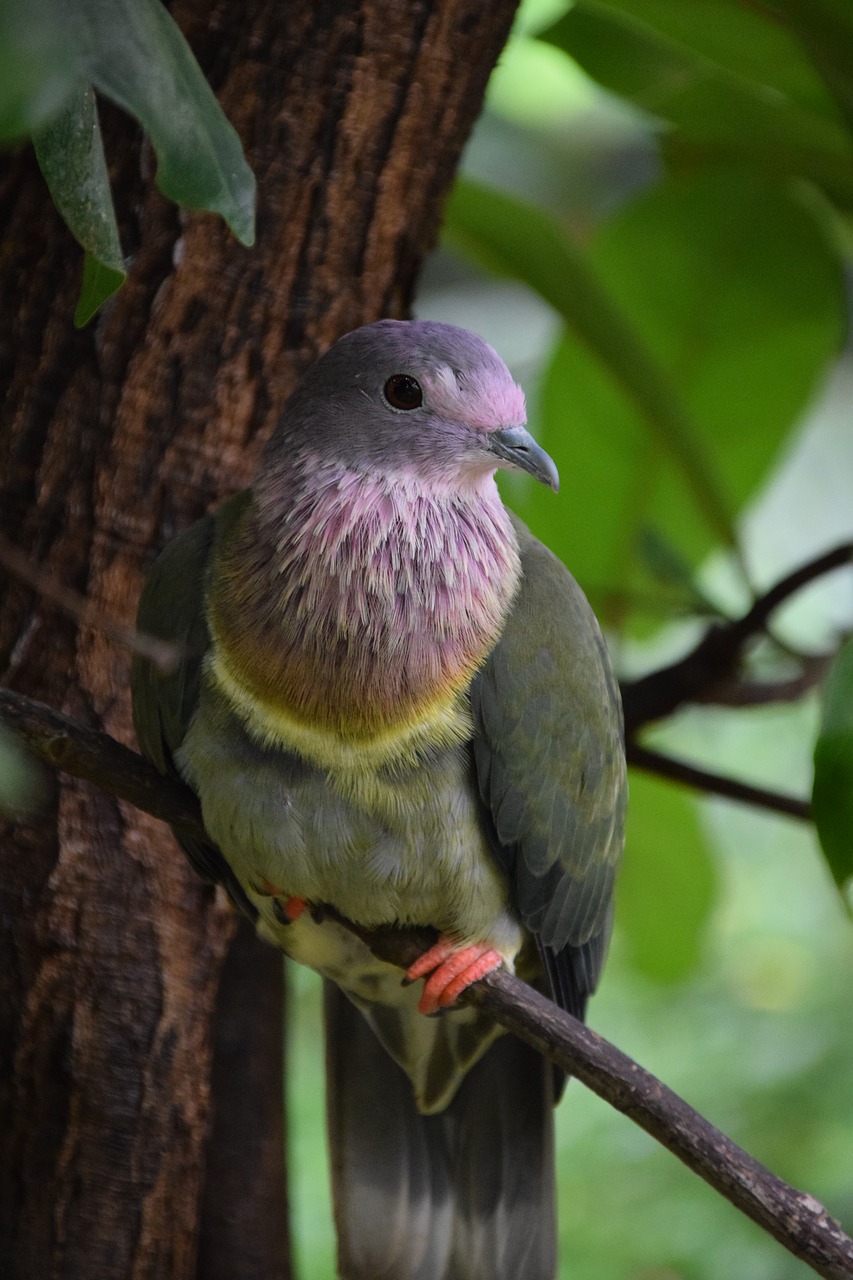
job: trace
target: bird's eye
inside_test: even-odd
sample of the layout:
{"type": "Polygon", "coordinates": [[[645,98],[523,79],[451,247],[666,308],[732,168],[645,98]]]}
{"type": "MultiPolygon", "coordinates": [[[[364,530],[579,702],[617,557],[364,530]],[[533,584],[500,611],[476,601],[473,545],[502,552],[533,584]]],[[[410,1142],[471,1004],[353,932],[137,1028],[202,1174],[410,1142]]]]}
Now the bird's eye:
{"type": "Polygon", "coordinates": [[[420,384],[414,377],[404,374],[397,374],[389,378],[384,387],[384,394],[388,404],[399,410],[411,410],[420,407],[423,402],[423,393],[420,384]]]}

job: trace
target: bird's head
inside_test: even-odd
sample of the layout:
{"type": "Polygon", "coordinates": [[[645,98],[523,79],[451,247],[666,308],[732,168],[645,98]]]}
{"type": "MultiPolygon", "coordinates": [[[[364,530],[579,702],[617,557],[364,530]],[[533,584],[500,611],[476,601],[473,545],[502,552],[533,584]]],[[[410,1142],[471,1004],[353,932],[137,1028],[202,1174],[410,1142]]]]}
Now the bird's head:
{"type": "Polygon", "coordinates": [[[320,465],[420,481],[440,487],[471,488],[502,467],[526,472],[557,491],[558,476],[555,464],[527,431],[524,396],[495,350],[474,334],[453,326],[431,322],[382,320],[346,334],[311,367],[285,407],[279,426],[267,446],[266,464],[274,471],[296,456],[309,456],[320,465]]]}

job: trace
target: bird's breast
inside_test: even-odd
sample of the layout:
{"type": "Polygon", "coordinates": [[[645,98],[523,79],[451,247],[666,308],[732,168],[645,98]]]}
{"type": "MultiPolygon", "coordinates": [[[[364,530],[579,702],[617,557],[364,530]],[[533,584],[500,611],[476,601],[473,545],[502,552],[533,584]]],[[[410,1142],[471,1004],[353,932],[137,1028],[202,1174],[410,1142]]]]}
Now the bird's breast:
{"type": "Polygon", "coordinates": [[[497,494],[461,501],[385,488],[354,501],[353,492],[326,494],[325,501],[290,508],[285,525],[273,534],[257,516],[221,554],[208,601],[213,640],[211,673],[231,703],[266,741],[294,749],[311,759],[367,752],[377,762],[414,754],[433,743],[447,745],[471,735],[466,693],[471,681],[499,637],[518,584],[520,569],[514,532],[497,494]]]}

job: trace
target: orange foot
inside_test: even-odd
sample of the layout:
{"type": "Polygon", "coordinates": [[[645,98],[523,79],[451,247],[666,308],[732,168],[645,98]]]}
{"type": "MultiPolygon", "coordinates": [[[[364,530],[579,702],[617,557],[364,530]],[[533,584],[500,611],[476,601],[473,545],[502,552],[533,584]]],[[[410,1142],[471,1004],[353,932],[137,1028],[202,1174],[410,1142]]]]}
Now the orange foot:
{"type": "Polygon", "coordinates": [[[265,896],[273,897],[273,911],[280,923],[286,924],[295,922],[308,907],[307,901],[299,897],[288,895],[286,889],[274,884],[265,877],[252,886],[256,892],[265,896]]]}
{"type": "Polygon", "coordinates": [[[499,967],[503,962],[502,956],[496,951],[481,944],[461,947],[451,939],[443,937],[406,970],[406,982],[412,982],[429,974],[418,1007],[420,1012],[428,1016],[453,1004],[460,993],[487,973],[499,967]]]}
{"type": "Polygon", "coordinates": [[[298,920],[308,907],[306,900],[295,896],[284,897],[276,897],[273,902],[273,912],[281,924],[291,924],[298,920]]]}

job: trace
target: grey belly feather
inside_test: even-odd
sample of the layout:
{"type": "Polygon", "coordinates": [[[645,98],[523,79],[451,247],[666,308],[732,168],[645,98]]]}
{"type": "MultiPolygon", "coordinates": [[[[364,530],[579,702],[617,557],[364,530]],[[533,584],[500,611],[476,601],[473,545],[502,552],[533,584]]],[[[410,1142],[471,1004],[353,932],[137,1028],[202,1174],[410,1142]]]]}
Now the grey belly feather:
{"type": "Polygon", "coordinates": [[[438,750],[416,763],[378,771],[363,780],[312,765],[290,752],[256,743],[217,692],[206,689],[176,759],[182,774],[200,796],[206,829],[225,855],[259,914],[259,931],[295,959],[335,982],[356,1004],[391,1056],[410,1077],[420,1109],[430,1113],[446,1106],[465,1073],[498,1035],[491,1022],[470,1009],[453,1010],[430,1020],[417,1013],[419,986],[403,987],[400,970],[377,959],[357,937],[334,921],[315,922],[307,912],[292,924],[283,924],[264,881],[312,904],[331,904],[340,914],[367,928],[385,924],[428,925],[464,940],[486,942],[502,951],[510,965],[521,943],[521,928],[508,907],[506,882],[486,844],[468,744],[438,750]]]}

